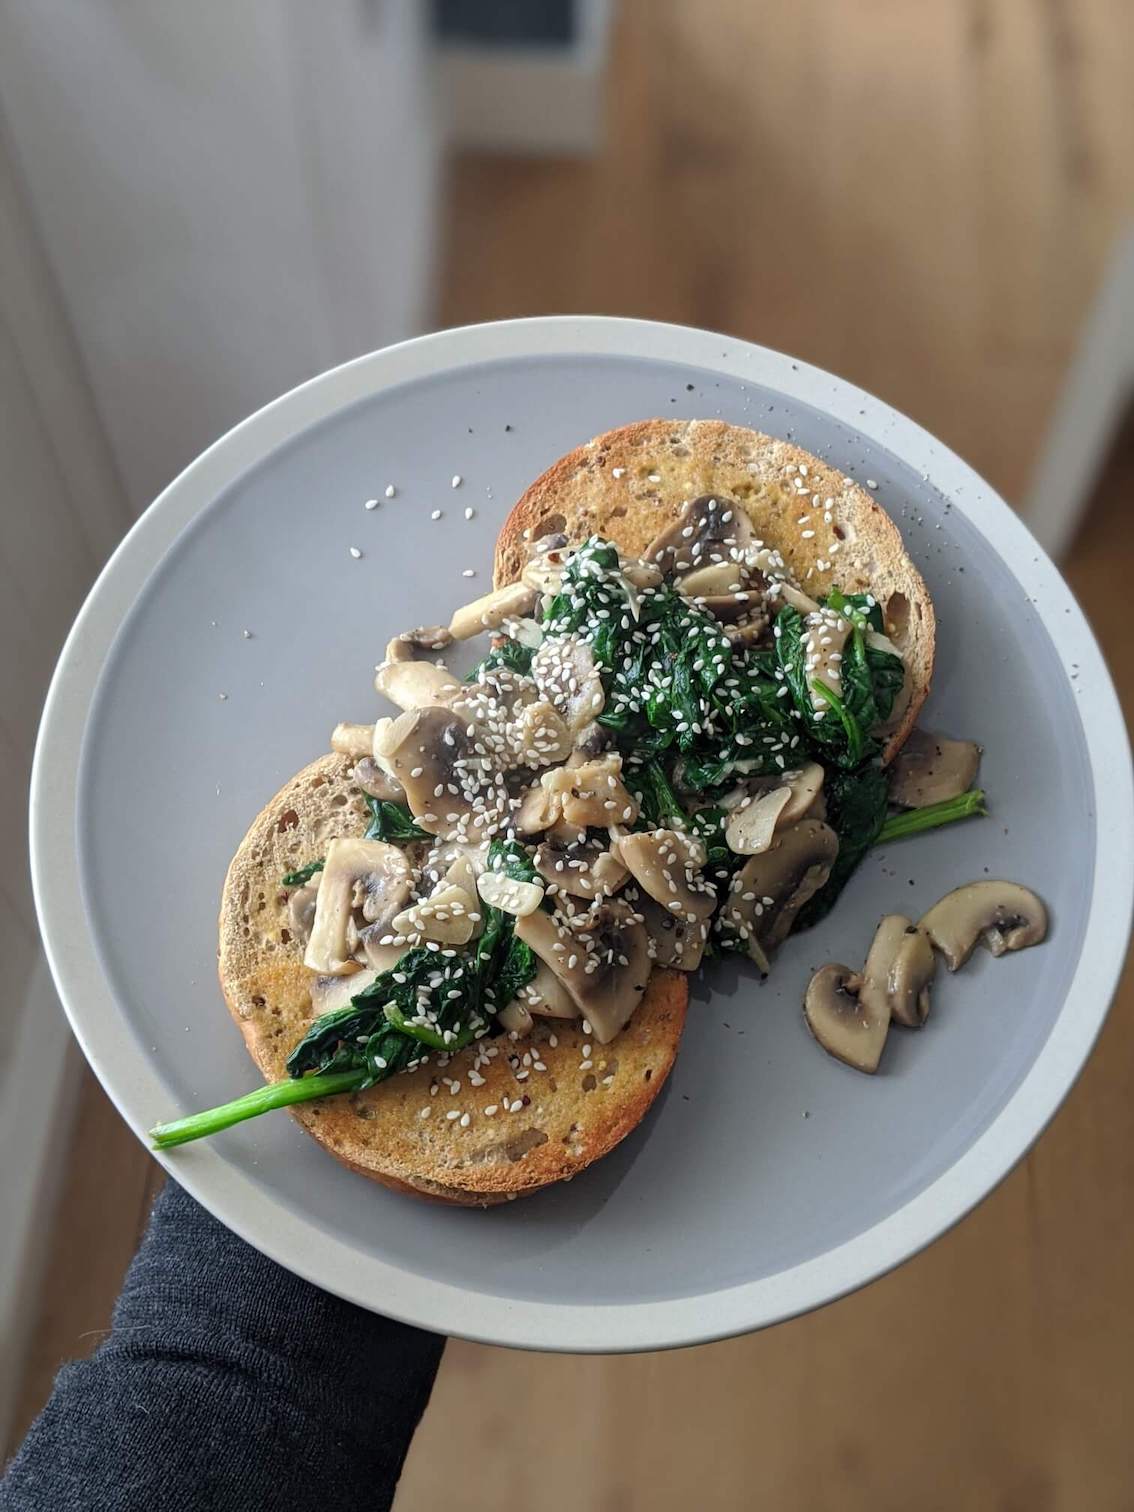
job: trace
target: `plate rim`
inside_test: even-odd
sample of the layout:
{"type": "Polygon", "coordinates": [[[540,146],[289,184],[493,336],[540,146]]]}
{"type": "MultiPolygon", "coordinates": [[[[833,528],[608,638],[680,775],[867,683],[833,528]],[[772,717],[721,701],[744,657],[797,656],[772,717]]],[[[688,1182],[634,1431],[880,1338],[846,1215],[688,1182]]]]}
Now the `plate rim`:
{"type": "Polygon", "coordinates": [[[73,879],[78,870],[78,779],[83,735],[105,657],[135,598],[179,534],[225,487],[306,428],[360,400],[412,380],[502,358],[606,355],[672,361],[761,383],[822,412],[927,475],[1034,598],[1068,611],[1052,644],[1067,679],[1077,663],[1080,718],[1095,791],[1109,794],[1105,827],[1096,803],[1096,849],[1091,901],[1079,961],[1051,1032],[1020,1084],[983,1134],[940,1176],[888,1217],[832,1250],[766,1277],[694,1296],[626,1304],[582,1304],[494,1296],[414,1274],[332,1235],[311,1218],[282,1208],[208,1142],[154,1155],[170,1174],[221,1221],[266,1255],[313,1283],[366,1308],[380,1295],[383,1312],[407,1324],[488,1344],[576,1353],[611,1353],[692,1345],[746,1333],[823,1306],[874,1280],[931,1244],[983,1200],[1025,1155],[1070,1092],[1103,1025],[1122,969],[1134,903],[1134,783],[1127,732],[1115,691],[1095,638],[1063,578],[1025,526],[990,485],[942,443],[898,410],[844,380],[801,360],[746,341],[693,327],[608,316],[544,316],[437,331],[364,355],[312,378],[261,408],[221,437],[170,483],[135,523],[99,574],[64,644],[47,696],[36,743],[30,793],[30,847],[33,888],[46,957],[73,1031],[98,1079],[140,1139],[166,1094],[144,1048],[136,1041],[103,975],[89,919],[74,914],[73,879]]]}

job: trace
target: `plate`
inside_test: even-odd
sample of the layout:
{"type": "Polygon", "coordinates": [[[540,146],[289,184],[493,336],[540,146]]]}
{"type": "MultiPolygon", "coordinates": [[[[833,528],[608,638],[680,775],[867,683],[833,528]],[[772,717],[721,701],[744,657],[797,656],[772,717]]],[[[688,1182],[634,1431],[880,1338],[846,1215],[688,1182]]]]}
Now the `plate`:
{"type": "Polygon", "coordinates": [[[144,514],[101,575],[64,649],[43,717],[32,788],[33,877],[49,961],[78,1039],[110,1095],[135,1131],[238,1094],[259,1080],[226,1013],[215,979],[216,913],[225,866],[254,814],[295,770],[324,750],[335,721],[373,719],[372,670],[389,635],[411,623],[445,621],[457,601],[489,586],[492,543],[511,501],[555,457],[595,433],[643,416],[720,417],[790,438],[866,483],[898,522],[939,607],[940,653],[927,724],[981,741],[993,817],[875,851],[832,916],[782,949],[768,984],[733,966],[696,980],[679,1064],[650,1117],[610,1156],[576,1181],[492,1212],[449,1210],[394,1195],[341,1168],[281,1114],[159,1157],[180,1183],[251,1244],[328,1290],[411,1323],[491,1343],[577,1351],[649,1349],[711,1340],[783,1320],[866,1283],[937,1237],[999,1182],[1050,1119],[1088,1055],[1117,982],[1131,919],[1132,805],[1129,749],[1114,693],[1092,635],[1059,575],[1003,501],[947,448],[879,400],[791,358],[706,332],[640,322],[593,318],[531,320],[446,331],[376,353],[319,377],[258,412],[206,452],[144,514]],[[892,1036],[880,1075],[869,1081],[823,1055],[804,1028],[799,1000],[810,969],[828,959],[859,960],[883,911],[920,912],[950,887],[987,873],[1033,884],[1052,909],[1050,943],[998,962],[981,951],[959,977],[941,976],[926,1029],[892,1036]]]}

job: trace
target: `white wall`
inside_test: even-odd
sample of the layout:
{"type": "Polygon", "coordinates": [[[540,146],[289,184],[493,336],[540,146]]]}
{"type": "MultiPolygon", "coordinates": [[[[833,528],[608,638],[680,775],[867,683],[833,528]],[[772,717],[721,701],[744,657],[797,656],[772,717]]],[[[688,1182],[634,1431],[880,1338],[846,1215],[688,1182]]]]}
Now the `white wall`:
{"type": "Polygon", "coordinates": [[[440,134],[431,86],[426,7],[417,0],[210,0],[154,5],[153,0],[6,0],[0,8],[0,106],[132,506],[137,512],[205,445],[269,398],[324,368],[425,327],[430,313],[440,134]]]}

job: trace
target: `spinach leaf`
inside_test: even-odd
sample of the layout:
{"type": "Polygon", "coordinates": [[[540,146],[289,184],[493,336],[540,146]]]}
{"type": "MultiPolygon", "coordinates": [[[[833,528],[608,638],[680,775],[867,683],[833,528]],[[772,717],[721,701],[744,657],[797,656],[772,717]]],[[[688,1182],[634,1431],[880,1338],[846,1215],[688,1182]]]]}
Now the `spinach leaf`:
{"type": "Polygon", "coordinates": [[[839,850],[828,881],[800,911],[797,927],[807,927],[817,922],[827,914],[867,852],[876,842],[886,819],[888,802],[888,785],[886,775],[880,766],[869,764],[854,772],[828,772],[824,787],[827,805],[827,820],[839,837],[839,850]]]}
{"type": "Polygon", "coordinates": [[[287,1069],[290,1077],[355,1070],[365,1074],[358,1086],[367,1087],[395,1073],[422,1054],[422,1046],[457,1049],[488,1027],[481,1009],[480,979],[471,955],[450,960],[421,947],[407,953],[398,963],[355,996],[347,1006],[319,1017],[288,1058],[287,1069]]]}
{"type": "Polygon", "coordinates": [[[371,814],[371,819],[363,838],[370,840],[377,839],[396,844],[403,844],[416,840],[431,839],[429,835],[418,827],[407,809],[394,802],[378,799],[367,793],[362,794],[371,814]]]}
{"type": "MultiPolygon", "coordinates": [[[[486,1003],[491,1011],[502,1009],[535,974],[537,963],[533,952],[514,936],[515,916],[495,907],[485,906],[484,926],[472,957],[486,1003]]],[[[487,856],[487,867],[519,881],[535,881],[537,873],[524,847],[517,842],[496,839],[491,842],[487,856]]]]}
{"type": "Polygon", "coordinates": [[[627,773],[626,780],[631,791],[639,799],[640,811],[636,829],[672,828],[675,820],[679,828],[683,826],[687,816],[661,764],[654,756],[634,767],[627,773]]]}
{"type": "Polygon", "coordinates": [[[529,674],[534,653],[532,649],[511,638],[505,637],[492,647],[485,657],[463,678],[466,684],[476,683],[482,674],[498,668],[505,668],[521,674],[529,674]]]}
{"type": "Polygon", "coordinates": [[[302,886],[311,880],[312,876],[324,868],[325,862],[322,858],[311,862],[300,868],[284,875],[281,880],[281,885],[289,888],[302,886]]]}

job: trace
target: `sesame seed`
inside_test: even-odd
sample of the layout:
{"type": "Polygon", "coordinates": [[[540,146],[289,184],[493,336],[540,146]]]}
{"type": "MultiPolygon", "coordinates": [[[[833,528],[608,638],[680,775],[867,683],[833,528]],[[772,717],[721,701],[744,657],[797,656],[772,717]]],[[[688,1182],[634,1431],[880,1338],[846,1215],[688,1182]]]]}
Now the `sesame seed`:
{"type": "Polygon", "coordinates": [[[442,519],[442,512],[440,508],[432,510],[431,515],[431,519],[435,521],[442,519]]]}
{"type": "Polygon", "coordinates": [[[221,692],[217,695],[220,701],[227,701],[229,695],[225,692],[221,692]]]}
{"type": "Polygon", "coordinates": [[[349,549],[350,556],[356,560],[361,558],[362,554],[361,550],[355,546],[351,546],[349,549]]]}
{"type": "Polygon", "coordinates": [[[461,486],[463,480],[461,474],[453,474],[451,481],[451,487],[455,489],[461,486]]]}
{"type": "Polygon", "coordinates": [[[462,571],[462,576],[466,578],[473,578],[476,574],[474,568],[467,568],[462,571]]]}
{"type": "Polygon", "coordinates": [[[879,486],[876,480],[867,478],[866,485],[870,490],[876,490],[879,486]]]}
{"type": "Polygon", "coordinates": [[[464,518],[467,520],[473,520],[475,513],[475,509],[472,507],[466,507],[464,511],[464,518]]]}

